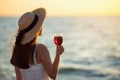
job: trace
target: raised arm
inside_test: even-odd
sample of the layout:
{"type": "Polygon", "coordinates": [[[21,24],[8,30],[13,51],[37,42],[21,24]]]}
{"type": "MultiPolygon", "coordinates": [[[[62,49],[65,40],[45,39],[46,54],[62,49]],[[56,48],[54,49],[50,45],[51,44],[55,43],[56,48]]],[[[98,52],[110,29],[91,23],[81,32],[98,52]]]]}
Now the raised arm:
{"type": "Polygon", "coordinates": [[[53,63],[52,63],[49,52],[46,46],[45,46],[41,44],[40,43],[37,50],[37,54],[38,54],[45,69],[50,78],[55,79],[59,69],[59,66],[60,56],[64,51],[64,50],[63,46],[59,46],[59,48],[57,45],[56,50],[56,55],[54,59],[53,63]]]}

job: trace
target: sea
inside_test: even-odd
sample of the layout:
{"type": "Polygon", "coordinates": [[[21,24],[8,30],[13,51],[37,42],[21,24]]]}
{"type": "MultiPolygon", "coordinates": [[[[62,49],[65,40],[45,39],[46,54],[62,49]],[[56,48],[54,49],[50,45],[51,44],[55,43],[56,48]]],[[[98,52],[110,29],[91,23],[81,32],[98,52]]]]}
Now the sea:
{"type": "MultiPolygon", "coordinates": [[[[54,43],[54,35],[57,33],[62,33],[63,35],[63,45],[65,50],[63,54],[61,55],[60,64],[60,69],[58,73],[57,78],[56,80],[120,80],[120,16],[80,16],[78,17],[46,17],[46,20],[44,21],[43,28],[42,36],[39,37],[38,42],[43,44],[47,46],[48,50],[49,50],[52,61],[54,60],[56,47],[54,43]]],[[[15,76],[14,67],[10,64],[10,60],[12,53],[12,49],[15,38],[15,35],[17,31],[18,27],[18,21],[19,17],[0,17],[0,80],[16,80],[15,76]]]]}

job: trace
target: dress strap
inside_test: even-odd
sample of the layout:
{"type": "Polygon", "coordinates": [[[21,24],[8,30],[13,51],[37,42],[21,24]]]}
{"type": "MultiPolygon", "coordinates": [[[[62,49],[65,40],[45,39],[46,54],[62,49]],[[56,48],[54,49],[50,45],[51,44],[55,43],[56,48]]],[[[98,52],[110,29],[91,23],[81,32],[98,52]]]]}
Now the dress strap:
{"type": "Polygon", "coordinates": [[[38,44],[37,44],[34,51],[33,59],[35,64],[37,64],[36,56],[36,52],[38,47],[38,44]]]}

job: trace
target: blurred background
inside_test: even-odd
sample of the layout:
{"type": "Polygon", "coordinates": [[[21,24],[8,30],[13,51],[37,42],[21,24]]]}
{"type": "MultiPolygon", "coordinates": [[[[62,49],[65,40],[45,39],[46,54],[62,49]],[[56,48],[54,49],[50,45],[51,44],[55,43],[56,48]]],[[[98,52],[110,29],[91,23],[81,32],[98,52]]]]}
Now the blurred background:
{"type": "Polygon", "coordinates": [[[52,61],[55,55],[55,45],[53,41],[54,39],[54,34],[59,32],[63,33],[63,46],[65,47],[65,51],[63,55],[61,57],[61,62],[60,69],[59,73],[57,77],[57,80],[120,80],[120,36],[119,38],[120,32],[120,1],[118,0],[1,0],[0,3],[0,80],[15,80],[15,76],[14,67],[10,64],[11,52],[12,45],[14,41],[15,37],[14,36],[16,32],[18,25],[17,23],[20,16],[24,13],[28,11],[31,11],[39,7],[43,7],[46,8],[47,12],[47,16],[45,21],[43,30],[43,34],[39,39],[39,43],[41,43],[45,44],[48,48],[51,54],[52,61]]]}

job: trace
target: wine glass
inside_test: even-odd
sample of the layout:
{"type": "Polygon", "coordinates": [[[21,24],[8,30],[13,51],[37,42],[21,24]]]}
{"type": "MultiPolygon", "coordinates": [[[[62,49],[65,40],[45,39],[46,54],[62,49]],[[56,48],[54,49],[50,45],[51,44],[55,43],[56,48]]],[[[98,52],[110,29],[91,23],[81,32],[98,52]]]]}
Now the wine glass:
{"type": "Polygon", "coordinates": [[[58,33],[54,35],[54,42],[57,46],[61,46],[61,45],[63,41],[63,34],[62,33],[58,33]]]}

